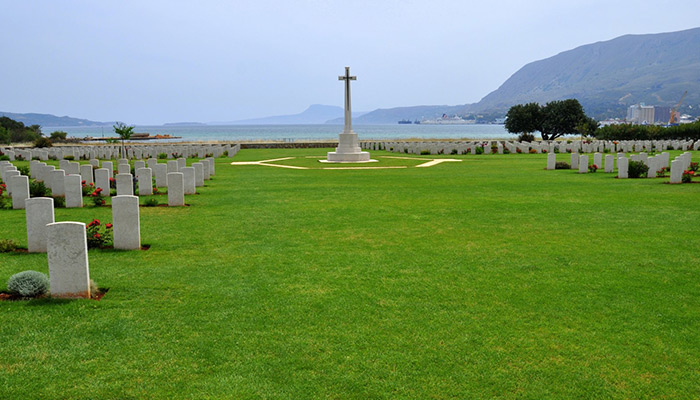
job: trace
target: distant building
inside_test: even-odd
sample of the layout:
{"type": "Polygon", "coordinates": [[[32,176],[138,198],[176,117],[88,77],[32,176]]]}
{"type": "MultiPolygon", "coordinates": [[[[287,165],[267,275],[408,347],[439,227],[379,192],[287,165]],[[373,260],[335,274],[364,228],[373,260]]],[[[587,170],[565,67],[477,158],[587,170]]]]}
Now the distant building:
{"type": "Polygon", "coordinates": [[[633,105],[628,108],[627,117],[626,119],[628,123],[637,124],[653,124],[655,121],[655,106],[647,106],[643,103],[638,103],[640,104],[633,105]]]}
{"type": "Polygon", "coordinates": [[[658,106],[654,106],[654,121],[655,123],[664,124],[668,124],[669,121],[671,117],[671,108],[669,107],[658,106]]]}

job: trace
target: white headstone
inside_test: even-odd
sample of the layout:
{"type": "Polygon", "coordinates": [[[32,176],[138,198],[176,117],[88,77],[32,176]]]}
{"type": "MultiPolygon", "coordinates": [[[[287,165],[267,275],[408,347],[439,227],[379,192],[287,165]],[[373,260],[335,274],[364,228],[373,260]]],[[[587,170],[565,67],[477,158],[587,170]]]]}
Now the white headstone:
{"type": "Polygon", "coordinates": [[[45,197],[38,197],[34,198],[29,198],[25,200],[26,212],[26,218],[28,245],[28,250],[30,253],[43,252],[47,252],[47,232],[46,225],[54,222],[54,214],[53,199],[45,197]]]}
{"type": "Polygon", "coordinates": [[[168,206],[185,206],[184,197],[184,178],[182,173],[176,172],[174,173],[168,173],[167,177],[168,185],[168,206]]]}
{"type": "Polygon", "coordinates": [[[76,222],[58,222],[49,224],[47,228],[48,236],[47,247],[51,292],[52,297],[81,298],[91,298],[86,231],[85,223],[76,222]]]}
{"type": "Polygon", "coordinates": [[[204,166],[202,163],[193,163],[192,166],[194,168],[195,172],[195,186],[198,187],[202,187],[204,184],[204,174],[203,170],[204,166]]]}
{"type": "Polygon", "coordinates": [[[156,187],[166,187],[167,185],[167,167],[165,164],[161,163],[160,164],[156,164],[154,170],[156,187]]]}
{"type": "Polygon", "coordinates": [[[139,191],[138,192],[139,196],[153,195],[152,178],[152,169],[143,167],[136,170],[139,187],[139,191]]]}
{"type": "Polygon", "coordinates": [[[553,170],[555,169],[556,161],[556,154],[554,153],[548,153],[547,158],[547,170],[553,170]]]}
{"type": "Polygon", "coordinates": [[[12,198],[13,209],[26,209],[26,200],[30,198],[29,185],[28,180],[30,179],[26,176],[22,175],[18,175],[12,177],[10,181],[11,186],[13,187],[12,198]]]}
{"type": "Polygon", "coordinates": [[[612,155],[608,154],[606,155],[605,156],[604,171],[607,173],[612,173],[614,170],[614,161],[615,157],[612,155]]]}
{"type": "Polygon", "coordinates": [[[581,155],[579,159],[579,162],[578,173],[588,173],[588,164],[589,166],[588,159],[588,155],[581,155]]]}
{"type": "Polygon", "coordinates": [[[81,176],[73,174],[69,174],[64,177],[64,184],[65,196],[66,208],[79,208],[83,206],[81,176]]]}
{"type": "Polygon", "coordinates": [[[104,168],[99,168],[94,171],[95,177],[95,184],[96,188],[102,189],[102,195],[106,197],[110,197],[109,169],[104,168]]]}
{"type": "Polygon", "coordinates": [[[126,195],[130,196],[134,195],[133,188],[133,176],[129,173],[124,174],[120,173],[116,175],[117,196],[122,196],[126,195]]]}
{"type": "Polygon", "coordinates": [[[195,171],[194,167],[186,167],[181,169],[181,171],[183,174],[184,194],[186,195],[191,194],[196,194],[195,183],[195,171]]]}
{"type": "Polygon", "coordinates": [[[139,201],[137,196],[120,196],[112,198],[113,230],[113,241],[115,249],[134,250],[140,249],[141,246],[140,237],[139,201]]]}
{"type": "Polygon", "coordinates": [[[628,173],[629,159],[625,157],[621,157],[617,159],[618,163],[618,178],[623,179],[629,178],[628,177],[628,173]]]}

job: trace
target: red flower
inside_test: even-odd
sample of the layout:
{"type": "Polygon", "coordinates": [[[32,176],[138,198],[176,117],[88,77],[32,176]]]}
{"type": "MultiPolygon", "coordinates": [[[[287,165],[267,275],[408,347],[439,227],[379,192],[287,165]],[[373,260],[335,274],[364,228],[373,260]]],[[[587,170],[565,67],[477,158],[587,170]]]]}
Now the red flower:
{"type": "Polygon", "coordinates": [[[101,236],[99,233],[97,233],[92,237],[99,239],[101,236]]]}
{"type": "Polygon", "coordinates": [[[108,223],[105,225],[106,229],[111,229],[113,225],[110,223],[108,223]]]}
{"type": "Polygon", "coordinates": [[[83,185],[87,184],[86,183],[86,180],[82,180],[81,183],[83,185]]]}

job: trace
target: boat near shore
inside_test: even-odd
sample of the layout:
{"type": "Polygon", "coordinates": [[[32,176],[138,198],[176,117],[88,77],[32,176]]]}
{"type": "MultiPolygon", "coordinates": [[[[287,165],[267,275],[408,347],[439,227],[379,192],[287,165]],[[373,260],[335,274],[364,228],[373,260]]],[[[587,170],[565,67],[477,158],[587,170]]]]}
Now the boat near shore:
{"type": "Polygon", "coordinates": [[[463,118],[456,115],[452,116],[447,116],[445,113],[441,118],[433,119],[429,119],[420,121],[420,124],[427,125],[468,125],[475,124],[477,120],[470,119],[468,120],[463,118]]]}

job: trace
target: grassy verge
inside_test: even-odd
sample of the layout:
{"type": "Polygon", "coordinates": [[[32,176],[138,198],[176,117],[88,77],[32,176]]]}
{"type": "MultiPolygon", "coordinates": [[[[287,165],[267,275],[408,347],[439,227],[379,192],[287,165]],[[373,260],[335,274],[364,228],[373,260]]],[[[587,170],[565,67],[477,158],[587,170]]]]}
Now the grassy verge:
{"type": "MultiPolygon", "coordinates": [[[[243,150],[233,159],[217,159],[217,175],[179,208],[141,208],[142,242],[152,245],[149,251],[90,251],[90,275],[100,286],[111,288],[103,300],[0,302],[0,393],[2,398],[513,398],[700,398],[700,255],[700,211],[697,207],[700,185],[665,185],[666,179],[620,180],[602,172],[581,175],[569,170],[545,171],[546,155],[444,156],[466,160],[433,167],[361,171],[293,170],[256,166],[230,166],[227,162],[324,155],[329,149],[243,150]]],[[[30,268],[48,273],[46,255],[0,254],[0,288],[11,274],[30,268]]],[[[23,211],[0,210],[0,237],[26,242],[23,211]]],[[[56,220],[111,220],[109,208],[56,209],[56,220]]],[[[569,154],[559,154],[557,159],[569,162],[569,154]]],[[[373,157],[395,154],[372,151],[373,157]]]]}

